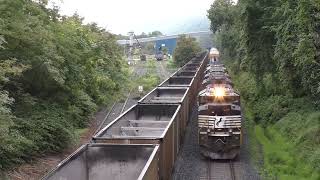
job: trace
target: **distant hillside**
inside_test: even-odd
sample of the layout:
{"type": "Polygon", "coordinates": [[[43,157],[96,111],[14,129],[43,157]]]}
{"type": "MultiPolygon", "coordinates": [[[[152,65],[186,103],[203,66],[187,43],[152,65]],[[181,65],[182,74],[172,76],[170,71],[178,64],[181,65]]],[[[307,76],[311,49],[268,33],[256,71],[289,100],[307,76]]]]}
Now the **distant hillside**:
{"type": "Polygon", "coordinates": [[[177,34],[190,32],[201,31],[208,31],[210,28],[210,23],[207,17],[197,17],[190,19],[180,22],[179,22],[174,25],[169,27],[164,31],[166,35],[167,34],[177,34]]]}
{"type": "MultiPolygon", "coordinates": [[[[166,34],[181,34],[189,32],[205,31],[209,31],[210,29],[210,23],[207,17],[195,17],[170,26],[168,28],[166,31],[163,32],[166,34]]],[[[210,35],[201,35],[196,37],[202,48],[206,48],[214,46],[213,45],[212,36],[210,35]]]]}

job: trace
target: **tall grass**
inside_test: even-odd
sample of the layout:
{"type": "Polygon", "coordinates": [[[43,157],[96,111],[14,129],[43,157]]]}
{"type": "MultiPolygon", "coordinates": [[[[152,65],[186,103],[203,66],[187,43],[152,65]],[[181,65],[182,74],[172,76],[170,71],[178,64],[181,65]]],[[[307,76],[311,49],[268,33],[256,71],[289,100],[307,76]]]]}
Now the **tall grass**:
{"type": "Polygon", "coordinates": [[[276,91],[277,87],[269,84],[275,84],[270,82],[270,78],[264,78],[264,83],[268,91],[263,94],[259,94],[256,84],[252,76],[248,73],[243,72],[236,74],[231,74],[236,88],[240,91],[242,98],[242,103],[245,108],[246,128],[248,132],[250,140],[250,147],[254,162],[258,163],[262,155],[263,163],[261,169],[264,179],[295,180],[320,180],[320,111],[312,102],[308,97],[301,97],[297,98],[287,94],[283,94],[276,91]]]}

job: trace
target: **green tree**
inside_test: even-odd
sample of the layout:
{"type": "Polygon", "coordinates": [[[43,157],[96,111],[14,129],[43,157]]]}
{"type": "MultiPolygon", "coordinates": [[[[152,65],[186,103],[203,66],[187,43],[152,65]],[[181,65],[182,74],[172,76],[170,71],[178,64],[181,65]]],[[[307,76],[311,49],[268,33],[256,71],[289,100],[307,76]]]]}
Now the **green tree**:
{"type": "Polygon", "coordinates": [[[166,47],[162,47],[162,51],[166,56],[168,53],[168,48],[166,47]]]}
{"type": "Polygon", "coordinates": [[[155,53],[154,42],[147,42],[144,46],[143,51],[144,49],[145,53],[150,54],[154,54],[155,53]]]}
{"type": "Polygon", "coordinates": [[[318,157],[320,147],[318,142],[320,129],[319,123],[320,63],[319,23],[320,5],[319,0],[242,0],[235,4],[230,1],[216,0],[208,12],[208,17],[211,22],[211,29],[215,34],[215,42],[225,63],[229,68],[237,88],[241,93],[247,114],[245,118],[254,125],[256,123],[265,128],[261,131],[250,131],[253,127],[247,128],[253,141],[259,141],[263,146],[266,172],[274,179],[320,179],[319,168],[320,161],[318,157]],[[285,148],[276,148],[281,146],[286,142],[285,148]],[[266,134],[261,139],[261,132],[266,134]]]}
{"type": "Polygon", "coordinates": [[[181,35],[177,40],[177,45],[174,51],[173,58],[175,65],[180,66],[184,65],[184,64],[192,59],[195,55],[201,51],[201,49],[195,38],[191,37],[187,37],[186,35],[181,35]]]}
{"type": "Polygon", "coordinates": [[[211,26],[210,27],[213,32],[220,31],[222,26],[225,25],[231,26],[235,19],[235,12],[236,12],[234,7],[235,5],[233,1],[234,0],[215,0],[208,11],[208,15],[207,15],[211,22],[211,26]]]}
{"type": "Polygon", "coordinates": [[[158,31],[154,31],[150,33],[148,33],[149,38],[150,37],[155,37],[163,35],[162,32],[158,31]]]}
{"type": "Polygon", "coordinates": [[[125,63],[122,59],[122,52],[116,41],[116,36],[99,27],[95,24],[84,24],[83,18],[76,14],[70,17],[60,15],[57,8],[48,9],[46,0],[41,1],[23,0],[0,0],[0,136],[0,171],[15,164],[32,158],[35,154],[39,155],[51,152],[57,152],[73,143],[75,136],[74,130],[84,128],[88,125],[89,116],[93,114],[98,106],[109,103],[113,99],[117,97],[126,84],[127,74],[125,63]]]}

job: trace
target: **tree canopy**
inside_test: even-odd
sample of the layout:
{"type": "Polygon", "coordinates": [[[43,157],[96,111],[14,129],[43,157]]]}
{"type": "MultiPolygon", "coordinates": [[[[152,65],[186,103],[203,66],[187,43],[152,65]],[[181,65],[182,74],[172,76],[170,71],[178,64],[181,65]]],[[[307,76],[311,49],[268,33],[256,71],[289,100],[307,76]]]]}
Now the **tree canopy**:
{"type": "Polygon", "coordinates": [[[208,11],[208,17],[211,21],[211,28],[216,34],[216,43],[223,52],[222,53],[237,60],[237,68],[251,72],[255,77],[258,84],[263,89],[264,85],[262,79],[268,74],[272,74],[275,83],[281,83],[282,88],[278,89],[285,93],[288,92],[296,96],[304,96],[304,95],[316,97],[320,96],[320,79],[319,72],[320,68],[319,47],[319,17],[318,15],[319,5],[318,1],[309,1],[305,0],[297,1],[289,1],[273,0],[269,1],[251,0],[240,0],[237,5],[228,0],[216,0],[208,11]]]}
{"type": "Polygon", "coordinates": [[[191,37],[187,37],[186,35],[181,35],[177,40],[177,45],[174,51],[173,58],[174,62],[177,66],[181,66],[183,65],[196,55],[198,53],[202,50],[201,49],[198,43],[195,38],[191,37]]]}
{"type": "Polygon", "coordinates": [[[118,94],[125,84],[126,78],[126,72],[123,65],[121,48],[116,43],[116,37],[95,24],[84,24],[81,17],[76,14],[70,17],[60,15],[57,8],[50,9],[46,7],[46,1],[21,0],[0,0],[0,111],[0,169],[5,169],[16,163],[29,159],[35,154],[60,151],[71,142],[74,136],[75,129],[80,129],[86,127],[90,115],[96,110],[99,105],[108,103],[118,94]]]}
{"type": "MultiPolygon", "coordinates": [[[[265,166],[270,172],[271,179],[316,179],[320,177],[319,171],[320,161],[318,157],[320,152],[319,139],[320,128],[319,123],[320,115],[319,111],[320,103],[320,25],[320,0],[239,0],[237,5],[230,0],[216,0],[208,11],[208,17],[211,22],[211,29],[215,34],[214,41],[225,63],[230,68],[233,79],[242,96],[245,107],[246,120],[252,121],[254,125],[265,127],[263,131],[267,135],[259,142],[265,145],[264,159],[265,166]],[[277,148],[279,137],[284,138],[287,144],[280,143],[281,148],[277,148]]],[[[257,139],[256,135],[262,134],[254,134],[251,139],[257,139]]],[[[250,132],[254,127],[246,127],[250,132]]],[[[253,133],[261,132],[259,129],[253,133]]]]}

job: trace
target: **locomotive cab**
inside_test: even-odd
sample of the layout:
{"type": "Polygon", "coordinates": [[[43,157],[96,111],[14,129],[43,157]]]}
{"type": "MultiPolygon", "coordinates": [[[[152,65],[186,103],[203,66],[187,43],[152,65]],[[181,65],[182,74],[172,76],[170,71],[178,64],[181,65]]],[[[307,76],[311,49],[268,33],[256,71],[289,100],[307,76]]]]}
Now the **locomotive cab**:
{"type": "Polygon", "coordinates": [[[198,124],[199,138],[200,150],[201,154],[212,159],[233,159],[240,153],[241,137],[241,109],[240,105],[235,104],[231,103],[208,103],[199,106],[198,113],[198,124]]]}
{"type": "Polygon", "coordinates": [[[220,56],[219,51],[215,48],[211,48],[209,54],[210,63],[219,62],[219,58],[220,56]]]}

